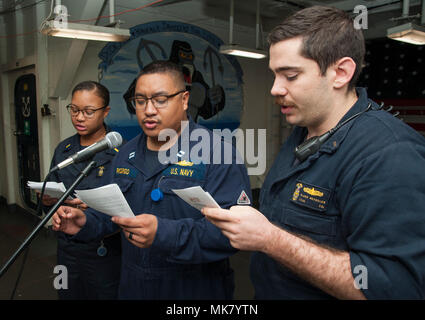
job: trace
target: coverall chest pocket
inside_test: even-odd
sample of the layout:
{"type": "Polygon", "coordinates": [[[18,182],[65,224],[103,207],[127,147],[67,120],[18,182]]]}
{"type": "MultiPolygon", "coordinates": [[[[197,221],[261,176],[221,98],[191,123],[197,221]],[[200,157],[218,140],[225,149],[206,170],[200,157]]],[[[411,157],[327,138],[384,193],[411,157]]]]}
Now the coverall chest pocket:
{"type": "Polygon", "coordinates": [[[177,196],[172,190],[175,189],[183,189],[197,186],[201,186],[202,188],[202,181],[187,178],[181,177],[169,177],[165,176],[161,178],[159,185],[160,188],[164,193],[165,194],[177,196]]]}
{"type": "Polygon", "coordinates": [[[128,179],[116,179],[115,181],[119,187],[122,193],[124,194],[128,192],[131,188],[134,183],[134,180],[128,179]]]}
{"type": "Polygon", "coordinates": [[[336,240],[337,230],[337,217],[321,215],[320,213],[316,214],[299,210],[296,210],[285,208],[280,222],[288,231],[305,236],[319,243],[333,245],[336,240]]]}
{"type": "Polygon", "coordinates": [[[184,189],[197,186],[202,186],[202,182],[198,180],[190,179],[182,177],[170,177],[164,176],[161,180],[159,186],[161,190],[164,194],[164,199],[158,204],[176,219],[187,218],[191,218],[198,219],[203,217],[200,211],[199,211],[188,204],[174,193],[172,190],[175,189],[184,189]]]}

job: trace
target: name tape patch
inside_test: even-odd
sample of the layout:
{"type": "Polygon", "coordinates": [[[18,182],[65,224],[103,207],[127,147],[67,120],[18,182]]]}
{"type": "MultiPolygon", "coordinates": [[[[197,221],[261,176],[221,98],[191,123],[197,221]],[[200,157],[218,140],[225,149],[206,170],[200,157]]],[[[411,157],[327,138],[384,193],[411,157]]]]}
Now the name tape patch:
{"type": "Polygon", "coordinates": [[[136,170],[128,168],[116,168],[115,173],[115,175],[125,175],[134,178],[138,175],[137,174],[136,170]]]}
{"type": "Polygon", "coordinates": [[[291,201],[303,206],[313,209],[326,212],[331,192],[327,189],[307,184],[301,181],[297,181],[294,192],[293,192],[291,201]]]}
{"type": "Polygon", "coordinates": [[[203,164],[195,164],[191,162],[185,161],[181,161],[179,162],[174,164],[166,168],[163,172],[163,176],[177,176],[184,177],[192,179],[203,180],[205,176],[205,165],[203,164]]]}

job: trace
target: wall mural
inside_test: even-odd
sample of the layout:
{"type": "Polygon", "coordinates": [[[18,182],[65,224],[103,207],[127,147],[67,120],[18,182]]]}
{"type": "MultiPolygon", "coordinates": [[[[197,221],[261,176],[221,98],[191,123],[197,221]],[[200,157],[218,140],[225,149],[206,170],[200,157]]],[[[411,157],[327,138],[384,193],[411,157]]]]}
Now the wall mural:
{"type": "Polygon", "coordinates": [[[154,60],[170,60],[182,65],[187,86],[191,93],[189,103],[189,113],[194,120],[210,129],[220,129],[227,128],[233,130],[239,127],[243,108],[242,70],[238,62],[234,57],[220,54],[218,50],[223,41],[211,32],[193,25],[170,21],[159,21],[139,25],[130,29],[131,36],[128,41],[121,43],[109,43],[100,51],[99,56],[102,61],[99,65],[99,81],[109,89],[111,94],[111,111],[107,119],[107,124],[114,130],[119,132],[128,140],[140,133],[140,129],[135,115],[131,114],[123,97],[126,92],[141,69],[154,60]]]}

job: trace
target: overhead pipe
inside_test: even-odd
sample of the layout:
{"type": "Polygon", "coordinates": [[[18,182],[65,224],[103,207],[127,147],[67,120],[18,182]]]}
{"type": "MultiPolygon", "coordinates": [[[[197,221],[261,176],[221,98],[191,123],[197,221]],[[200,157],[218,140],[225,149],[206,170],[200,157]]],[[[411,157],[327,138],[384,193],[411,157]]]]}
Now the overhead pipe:
{"type": "Polygon", "coordinates": [[[113,0],[109,0],[109,20],[110,24],[113,24],[115,21],[115,16],[114,18],[115,13],[115,9],[114,11],[115,5],[115,1],[113,0]]]}
{"type": "Polygon", "coordinates": [[[425,0],[422,0],[422,14],[419,13],[415,15],[409,15],[410,3],[410,1],[408,0],[403,0],[402,7],[402,15],[399,17],[389,19],[392,21],[396,21],[410,19],[417,18],[421,17],[421,24],[423,24],[425,23],[424,18],[425,12],[424,14],[425,8],[425,0]]]}
{"type": "Polygon", "coordinates": [[[260,5],[260,0],[257,0],[257,15],[256,38],[256,43],[257,49],[251,49],[242,47],[233,43],[233,37],[234,15],[234,0],[230,0],[230,7],[229,30],[229,45],[221,45],[219,51],[220,53],[225,54],[240,56],[250,58],[261,59],[266,57],[267,55],[262,49],[258,50],[259,45],[260,19],[259,9],[260,5]]]}
{"type": "Polygon", "coordinates": [[[409,12],[410,2],[409,0],[403,0],[402,15],[403,18],[407,18],[409,16],[409,12]]]}
{"type": "Polygon", "coordinates": [[[256,17],[256,49],[260,49],[260,45],[259,41],[260,35],[260,0],[257,0],[256,17]]]}
{"type": "Polygon", "coordinates": [[[230,4],[230,8],[229,25],[229,44],[233,44],[233,34],[234,16],[234,0],[231,0],[230,4]]]}

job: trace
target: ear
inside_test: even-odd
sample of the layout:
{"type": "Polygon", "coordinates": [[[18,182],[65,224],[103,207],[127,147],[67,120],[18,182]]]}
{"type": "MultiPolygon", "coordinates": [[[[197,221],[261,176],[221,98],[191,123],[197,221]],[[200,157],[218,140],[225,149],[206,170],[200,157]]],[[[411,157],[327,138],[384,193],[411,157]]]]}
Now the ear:
{"type": "Polygon", "coordinates": [[[185,111],[188,109],[188,104],[190,95],[189,91],[185,91],[182,96],[183,102],[183,107],[185,111]]]}
{"type": "Polygon", "coordinates": [[[110,109],[110,106],[107,106],[104,110],[103,116],[104,118],[105,119],[109,113],[110,109]]]}
{"type": "Polygon", "coordinates": [[[334,88],[339,89],[343,87],[348,84],[351,80],[353,76],[356,69],[356,64],[351,57],[345,57],[340,59],[333,65],[334,73],[334,79],[333,84],[334,88]]]}

